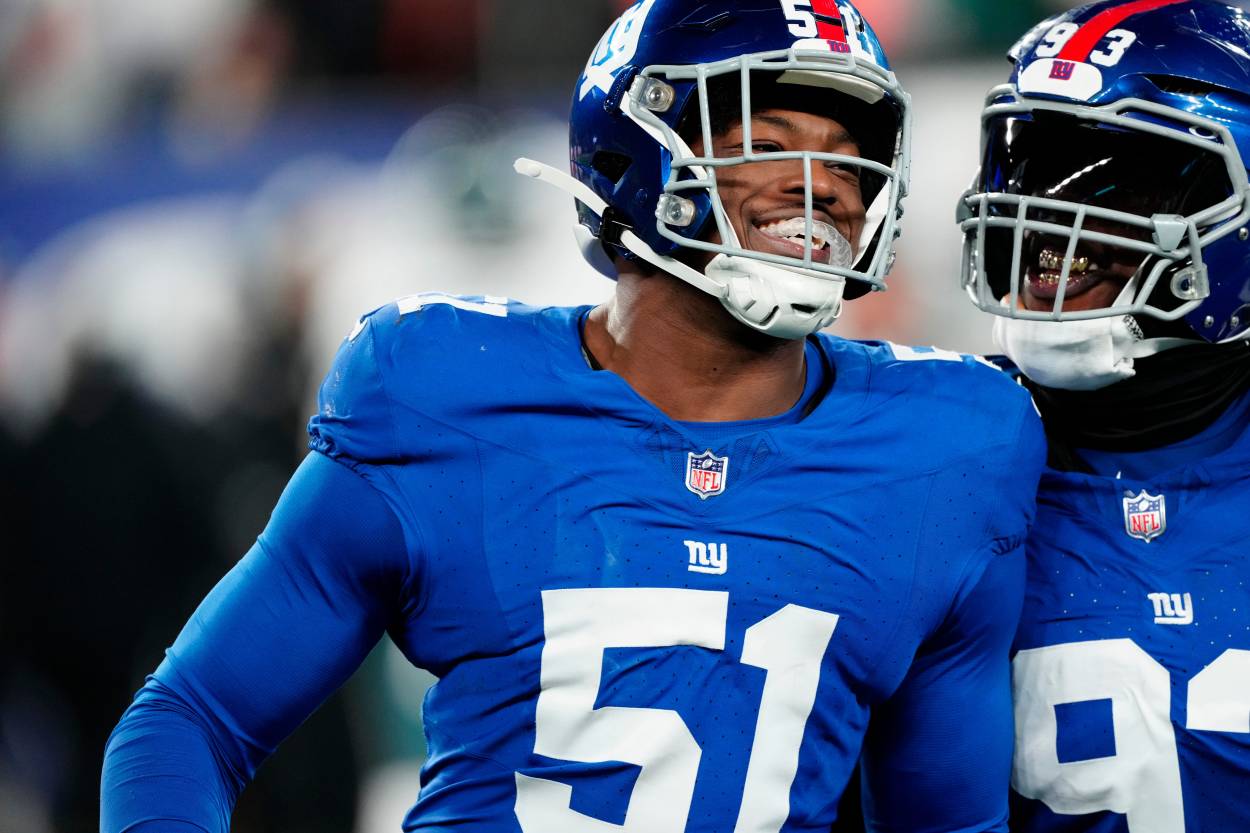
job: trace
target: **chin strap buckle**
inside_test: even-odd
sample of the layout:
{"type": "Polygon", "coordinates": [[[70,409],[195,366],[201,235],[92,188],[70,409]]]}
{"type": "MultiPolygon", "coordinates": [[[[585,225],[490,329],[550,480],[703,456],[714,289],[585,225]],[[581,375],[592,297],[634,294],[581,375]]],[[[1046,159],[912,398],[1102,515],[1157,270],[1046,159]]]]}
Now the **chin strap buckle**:
{"type": "Polygon", "coordinates": [[[620,213],[613,207],[607,206],[602,215],[599,231],[598,238],[604,245],[622,245],[622,237],[625,232],[631,231],[632,227],[622,221],[620,213]]]}
{"type": "Polygon", "coordinates": [[[1210,293],[1208,275],[1206,267],[1192,265],[1176,272],[1171,279],[1170,288],[1175,297],[1184,301],[1201,300],[1207,298],[1210,293]]]}

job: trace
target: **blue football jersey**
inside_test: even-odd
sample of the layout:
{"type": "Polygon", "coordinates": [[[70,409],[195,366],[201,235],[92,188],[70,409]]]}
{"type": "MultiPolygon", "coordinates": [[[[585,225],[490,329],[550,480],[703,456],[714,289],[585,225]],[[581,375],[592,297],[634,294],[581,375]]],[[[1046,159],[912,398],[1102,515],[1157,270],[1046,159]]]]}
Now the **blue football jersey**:
{"type": "Polygon", "coordinates": [[[1029,397],[1003,373],[959,354],[816,336],[807,340],[808,389],[794,411],[767,420],[702,424],[671,421],[612,372],[591,370],[581,349],[580,326],[589,309],[531,308],[495,299],[421,295],[385,307],[364,318],[340,350],[310,427],[313,448],[256,547],[204,603],[113,736],[105,768],[105,831],[134,817],[168,817],[176,801],[132,797],[146,743],[140,727],[192,711],[215,757],[228,761],[216,798],[193,797],[216,830],[255,765],[340,681],[384,630],[413,663],[438,675],[424,706],[429,755],[405,830],[489,833],[729,833],[826,832],[862,748],[869,824],[879,830],[1004,830],[1011,741],[1007,653],[1023,594],[1023,542],[1042,465],[1044,439],[1029,397]]]}
{"type": "Polygon", "coordinates": [[[1250,509],[1250,436],[1242,406],[1234,409],[1241,435],[1229,449],[1210,457],[1192,455],[1192,462],[1148,480],[1047,471],[1042,478],[1037,524],[1028,545],[1029,583],[1013,663],[1017,733],[1013,785],[1012,830],[1033,833],[1217,833],[1250,830],[1250,567],[1240,523],[1250,509]]]}

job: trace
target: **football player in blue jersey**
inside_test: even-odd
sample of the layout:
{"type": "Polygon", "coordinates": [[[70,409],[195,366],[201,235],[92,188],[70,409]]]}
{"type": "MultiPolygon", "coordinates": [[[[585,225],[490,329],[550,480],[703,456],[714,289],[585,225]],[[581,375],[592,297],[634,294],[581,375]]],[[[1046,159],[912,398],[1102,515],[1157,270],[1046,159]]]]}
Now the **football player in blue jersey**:
{"type": "Polygon", "coordinates": [[[1028,544],[1029,586],[1013,659],[1016,729],[1012,830],[1024,833],[1217,833],[1250,830],[1250,565],[1239,527],[1250,508],[1250,317],[1250,19],[1238,8],[1207,0],[1142,0],[1096,3],[1041,22],[1013,48],[1011,82],[990,91],[984,113],[983,158],[977,186],[960,201],[965,241],[964,284],[980,307],[993,313],[996,339],[1036,397],[1051,444],[1049,467],[1042,479],[1037,524],[1028,544]]]}
{"type": "Polygon", "coordinates": [[[1024,541],[1044,458],[1044,437],[1026,393],[994,367],[953,353],[847,341],[816,333],[835,318],[845,295],[880,288],[890,260],[907,173],[908,103],[869,27],[849,3],[821,0],[641,0],[601,40],[573,94],[570,176],[525,159],[517,169],[574,194],[583,253],[619,280],[612,300],[597,308],[535,308],[492,297],[409,296],[363,317],[342,345],[310,426],[311,449],[255,546],[203,602],[120,722],[105,751],[102,830],[225,831],[235,799],[266,755],[348,676],[384,633],[415,663],[440,677],[424,701],[429,753],[405,830],[493,833],[767,833],[829,830],[852,768],[862,752],[867,813],[874,830],[1005,831],[1012,730],[1007,653],[1023,599],[1024,541]]]}

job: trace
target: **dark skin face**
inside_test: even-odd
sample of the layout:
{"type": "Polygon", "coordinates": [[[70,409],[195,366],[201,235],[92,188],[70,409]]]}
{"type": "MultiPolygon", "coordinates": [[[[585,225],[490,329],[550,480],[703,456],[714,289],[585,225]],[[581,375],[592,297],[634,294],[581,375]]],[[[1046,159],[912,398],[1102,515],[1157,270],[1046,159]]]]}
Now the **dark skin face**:
{"type": "MultiPolygon", "coordinates": [[[[642,263],[617,258],[618,279],[614,298],[588,315],[583,332],[585,346],[604,368],[622,376],[633,390],[674,419],[704,421],[757,419],[778,414],[792,407],[802,393],[805,379],[804,340],[781,340],[758,332],[733,318],[712,295],[642,263]]],[[[778,221],[804,216],[804,176],[802,159],[750,163],[718,171],[719,191],[730,222],[745,248],[802,258],[804,247],[764,230],[778,221]]],[[[794,110],[761,110],[753,119],[753,145],[756,151],[823,151],[858,156],[860,151],[844,127],[832,119],[794,110]]],[[[830,225],[850,241],[857,241],[866,218],[855,167],[815,165],[812,174],[814,220],[830,225]]],[[[717,156],[741,155],[742,127],[734,126],[712,140],[717,156]]]]}
{"type": "MultiPolygon", "coordinates": [[[[804,245],[778,233],[777,222],[804,216],[804,173],[802,159],[755,162],[716,170],[719,192],[728,218],[744,249],[798,258],[804,257],[804,245]]],[[[794,110],[764,109],[752,116],[752,149],[756,152],[811,151],[860,157],[860,148],[844,126],[831,118],[794,110]]],[[[860,189],[857,166],[814,162],[812,168],[813,222],[831,225],[848,241],[858,241],[864,225],[866,211],[860,189]]],[[[744,131],[739,124],[713,138],[713,152],[718,159],[744,154],[744,131]]],[[[814,233],[813,261],[828,262],[828,247],[815,247],[822,240],[818,226],[814,233]]],[[[701,140],[693,148],[696,154],[703,154],[701,140]]],[[[719,236],[713,231],[713,242],[719,242],[719,236]]]]}
{"type": "MultiPolygon", "coordinates": [[[[1033,121],[1028,130],[1016,130],[1017,151],[1010,151],[1011,142],[1005,142],[999,152],[1011,157],[1010,176],[1027,195],[1146,217],[1160,213],[1188,216],[1227,198],[1232,192],[1223,160],[1203,149],[1187,148],[1160,137],[1119,133],[1065,118],[1049,117],[1033,121]]],[[[1064,310],[1095,310],[1109,308],[1146,259],[1145,253],[1083,239],[1075,249],[1063,301],[1064,310]]],[[[1023,252],[1025,275],[1020,288],[1022,305],[1029,310],[1052,311],[1069,239],[1065,236],[1025,232],[1023,252]]],[[[1151,229],[1086,215],[1085,230],[1145,242],[1152,240],[1151,229]]],[[[1051,216],[1039,208],[1034,216],[1062,224],[1072,223],[1074,215],[1064,211],[1051,216]]]]}
{"type": "MultiPolygon", "coordinates": [[[[1076,248],[1063,302],[1063,309],[1070,311],[1100,309],[1111,306],[1129,280],[1134,276],[1143,258],[1142,254],[1089,241],[1082,241],[1076,248]]],[[[1048,235],[1025,235],[1026,272],[1020,294],[1020,304],[1025,310],[1048,311],[1053,309],[1067,246],[1067,239],[1048,235]]],[[[1143,229],[1115,224],[1091,221],[1085,225],[1091,230],[1138,239],[1147,239],[1143,229]]]]}

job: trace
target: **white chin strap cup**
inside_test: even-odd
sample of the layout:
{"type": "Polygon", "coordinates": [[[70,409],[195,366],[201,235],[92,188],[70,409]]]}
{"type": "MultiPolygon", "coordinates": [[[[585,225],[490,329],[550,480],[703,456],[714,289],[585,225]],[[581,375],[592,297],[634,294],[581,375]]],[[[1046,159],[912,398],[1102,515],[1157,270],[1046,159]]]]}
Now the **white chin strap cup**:
{"type": "MultiPolygon", "coordinates": [[[[659,254],[633,232],[627,230],[621,234],[621,244],[644,261],[719,299],[724,307],[739,321],[756,330],[781,339],[802,338],[833,323],[841,312],[845,279],[838,276],[814,276],[797,270],[747,258],[717,254],[702,273],[673,258],[659,254]]],[[[608,206],[606,202],[580,181],[545,164],[526,158],[518,158],[513,167],[520,174],[551,185],[571,195],[602,218],[608,206]]],[[[581,253],[595,270],[615,280],[616,271],[596,238],[579,222],[574,230],[581,253]]]]}
{"type": "MultiPolygon", "coordinates": [[[[996,316],[993,325],[993,338],[999,349],[1009,357],[1029,379],[1045,387],[1078,391],[1098,390],[1128,379],[1136,375],[1135,360],[1194,342],[1186,339],[1160,337],[1144,339],[1127,314],[1065,321],[1022,319],[1009,316],[996,316]]],[[[1135,295],[1137,281],[1136,277],[1125,285],[1111,306],[1124,305],[1135,295]]],[[[1000,302],[1007,305],[1008,297],[1000,302]]]]}

